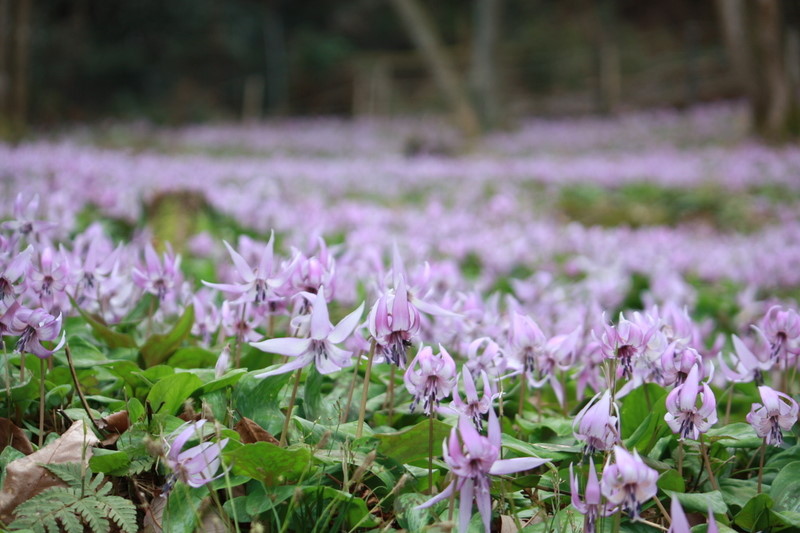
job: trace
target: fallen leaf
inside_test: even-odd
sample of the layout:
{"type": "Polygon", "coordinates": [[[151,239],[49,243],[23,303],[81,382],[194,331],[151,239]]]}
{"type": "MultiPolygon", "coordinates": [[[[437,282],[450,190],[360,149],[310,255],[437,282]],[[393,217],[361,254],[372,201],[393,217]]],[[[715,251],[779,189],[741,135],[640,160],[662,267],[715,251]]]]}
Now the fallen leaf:
{"type": "Polygon", "coordinates": [[[11,446],[26,455],[32,454],[34,450],[28,438],[22,430],[7,418],[0,418],[0,450],[7,446],[11,446]]]}
{"type": "Polygon", "coordinates": [[[6,474],[0,495],[0,521],[7,523],[13,521],[13,513],[17,506],[47,488],[63,484],[63,482],[39,464],[68,463],[83,463],[87,465],[92,453],[91,447],[99,442],[96,435],[79,419],[60,437],[45,447],[27,456],[15,460],[7,465],[6,474]]]}
{"type": "Polygon", "coordinates": [[[98,422],[100,428],[111,432],[120,434],[125,432],[130,427],[130,422],[128,412],[126,409],[112,414],[106,417],[101,418],[98,422]]]}
{"type": "Polygon", "coordinates": [[[500,533],[517,533],[519,530],[514,520],[511,516],[505,515],[501,515],[500,518],[501,525],[500,529],[500,533]]]}
{"type": "Polygon", "coordinates": [[[255,422],[248,418],[244,417],[235,425],[234,429],[240,434],[242,444],[250,444],[258,442],[269,442],[279,446],[279,442],[275,437],[265,430],[255,422]]]}

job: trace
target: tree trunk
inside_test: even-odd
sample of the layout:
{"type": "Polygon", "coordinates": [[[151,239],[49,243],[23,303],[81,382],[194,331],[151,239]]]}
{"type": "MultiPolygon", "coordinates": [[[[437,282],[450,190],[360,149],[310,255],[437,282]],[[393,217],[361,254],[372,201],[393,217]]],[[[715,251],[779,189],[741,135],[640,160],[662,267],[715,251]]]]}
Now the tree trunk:
{"type": "Polygon", "coordinates": [[[741,91],[750,98],[754,98],[757,91],[755,82],[753,58],[748,29],[746,22],[745,0],[716,0],[716,6],[728,60],[741,91]]]}
{"type": "Polygon", "coordinates": [[[465,135],[470,138],[478,137],[480,131],[479,122],[476,113],[469,100],[451,58],[444,51],[439,38],[433,26],[418,0],[392,0],[393,5],[397,11],[411,38],[431,73],[443,96],[453,107],[456,122],[465,135]]]}
{"type": "Polygon", "coordinates": [[[10,47],[9,30],[11,26],[10,21],[10,0],[0,0],[0,123],[8,118],[9,104],[10,82],[9,63],[9,53],[10,47]]]}
{"type": "Polygon", "coordinates": [[[288,74],[286,54],[286,47],[283,22],[277,2],[267,2],[264,23],[265,64],[266,74],[266,110],[272,114],[280,114],[287,111],[288,101],[288,74]]]}
{"type": "Polygon", "coordinates": [[[13,126],[19,132],[24,130],[27,122],[28,94],[28,78],[30,31],[30,20],[32,0],[17,0],[16,5],[14,32],[14,65],[12,77],[13,89],[12,94],[11,113],[10,113],[13,126]]]}
{"type": "Polygon", "coordinates": [[[791,105],[788,76],[785,68],[783,47],[784,41],[782,29],[779,0],[757,0],[756,5],[756,31],[755,40],[762,86],[759,92],[760,101],[756,107],[755,125],[765,136],[775,139],[785,137],[787,133],[790,109],[791,105]]]}
{"type": "Polygon", "coordinates": [[[473,0],[474,24],[470,77],[470,86],[476,111],[482,126],[484,130],[491,129],[497,124],[499,118],[498,101],[498,87],[499,83],[496,65],[496,53],[500,21],[501,0],[473,0]]]}

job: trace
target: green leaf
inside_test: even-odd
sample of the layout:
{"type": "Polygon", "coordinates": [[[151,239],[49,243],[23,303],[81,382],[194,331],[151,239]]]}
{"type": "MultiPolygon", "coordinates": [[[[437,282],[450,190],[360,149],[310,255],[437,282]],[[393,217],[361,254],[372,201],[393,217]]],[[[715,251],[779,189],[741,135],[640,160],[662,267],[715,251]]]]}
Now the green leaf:
{"type": "Polygon", "coordinates": [[[139,400],[135,398],[131,398],[127,403],[128,416],[131,424],[133,424],[140,420],[145,414],[145,409],[143,405],[139,400]]]}
{"type": "MultiPolygon", "coordinates": [[[[430,420],[424,420],[412,427],[396,433],[376,434],[372,436],[380,441],[379,452],[403,464],[427,458],[428,454],[430,420]]],[[[437,448],[449,434],[452,427],[438,420],[433,420],[433,441],[437,448]]]]}
{"type": "Polygon", "coordinates": [[[757,495],[757,484],[755,480],[744,480],[732,478],[721,478],[719,482],[723,498],[729,507],[735,506],[740,509],[744,507],[751,499],[757,495]]]}
{"type": "Polygon", "coordinates": [[[634,435],[651,414],[653,430],[658,422],[663,422],[663,416],[666,411],[664,399],[667,393],[663,388],[655,384],[647,384],[633,390],[625,397],[620,409],[620,423],[623,440],[627,439],[634,435]],[[657,419],[660,413],[661,420],[657,419]]]}
{"type": "Polygon", "coordinates": [[[777,475],[771,484],[770,495],[775,503],[775,509],[779,511],[785,511],[800,512],[800,461],[795,461],[783,468],[777,475]]]}
{"type": "Polygon", "coordinates": [[[178,373],[164,378],[158,381],[152,388],[146,399],[150,404],[154,412],[158,412],[170,414],[176,414],[178,410],[186,399],[188,399],[193,392],[202,387],[203,383],[198,377],[190,373],[178,373]]]}
{"type": "Polygon", "coordinates": [[[671,492],[671,495],[677,498],[685,511],[691,512],[708,513],[709,505],[715,514],[725,514],[728,510],[727,506],[720,491],[714,491],[705,493],[689,493],[671,492]]]}
{"type": "Polygon", "coordinates": [[[118,476],[123,476],[127,474],[127,470],[130,465],[130,459],[126,453],[122,451],[105,450],[97,447],[93,452],[92,456],[89,460],[89,466],[93,472],[100,472],[118,476]]]}
{"type": "Polygon", "coordinates": [[[734,523],[738,526],[748,531],[754,532],[766,529],[773,523],[772,517],[770,511],[774,503],[768,494],[759,494],[750,500],[745,506],[734,518],[734,523]]]}
{"type": "Polygon", "coordinates": [[[428,523],[430,519],[430,510],[426,508],[424,509],[416,509],[417,506],[427,501],[430,497],[422,494],[412,493],[400,494],[395,500],[395,504],[396,518],[399,525],[410,533],[421,531],[428,523]]]}
{"type": "Polygon", "coordinates": [[[167,362],[171,367],[188,369],[193,368],[210,368],[214,366],[217,360],[219,355],[200,347],[190,346],[178,349],[168,360],[167,362]]]}
{"type": "Polygon", "coordinates": [[[117,332],[108,327],[105,323],[82,310],[70,296],[70,300],[73,306],[90,326],[95,337],[99,340],[104,341],[109,348],[128,348],[137,347],[134,339],[129,335],[117,332]]]}
{"type": "Polygon", "coordinates": [[[165,334],[156,334],[151,336],[141,348],[141,355],[146,367],[150,367],[164,362],[171,354],[177,350],[190,333],[194,320],[194,312],[193,305],[189,305],[171,330],[165,334]]]}
{"type": "Polygon", "coordinates": [[[247,369],[235,369],[229,371],[221,377],[205,383],[201,389],[200,396],[235,385],[247,372],[247,369]]]}
{"type": "Polygon", "coordinates": [[[205,487],[194,489],[182,483],[177,483],[173,488],[167,500],[167,504],[164,510],[162,523],[170,525],[168,529],[169,533],[194,533],[197,527],[199,516],[197,511],[200,507],[202,500],[209,494],[205,487]]]}
{"type": "Polygon", "coordinates": [[[674,470],[667,470],[659,478],[657,484],[658,488],[665,492],[677,492],[681,493],[685,492],[685,483],[683,477],[674,470]]]}
{"type": "Polygon", "coordinates": [[[264,378],[254,378],[261,371],[254,371],[244,376],[238,383],[233,392],[232,402],[234,411],[254,421],[268,432],[274,435],[280,432],[282,428],[284,416],[279,408],[280,402],[279,396],[282,389],[288,382],[292,374],[288,373],[264,378]]]}
{"type": "Polygon", "coordinates": [[[306,448],[286,449],[267,442],[258,442],[251,444],[247,444],[224,454],[227,458],[233,461],[233,471],[238,475],[245,475],[261,481],[268,486],[286,484],[301,477],[311,461],[311,454],[306,448]]]}
{"type": "Polygon", "coordinates": [[[758,437],[750,424],[742,422],[738,423],[733,423],[723,427],[713,428],[708,431],[707,436],[709,441],[718,443],[723,446],[733,448],[742,448],[755,449],[760,447],[764,440],[758,437]]]}

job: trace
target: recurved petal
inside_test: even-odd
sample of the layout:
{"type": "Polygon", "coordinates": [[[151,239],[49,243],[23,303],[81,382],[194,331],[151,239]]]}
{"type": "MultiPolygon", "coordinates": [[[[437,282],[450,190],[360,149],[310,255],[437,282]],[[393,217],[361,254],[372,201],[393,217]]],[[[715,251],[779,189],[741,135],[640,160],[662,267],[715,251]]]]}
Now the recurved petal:
{"type": "Polygon", "coordinates": [[[333,329],[328,336],[329,341],[336,344],[343,342],[355,329],[362,316],[365,305],[363,301],[358,308],[343,318],[333,329]]]}
{"type": "Polygon", "coordinates": [[[229,253],[237,271],[244,281],[248,283],[251,283],[256,279],[252,268],[242,256],[232,248],[228,242],[223,240],[223,242],[229,253]]]}
{"type": "Polygon", "coordinates": [[[252,346],[260,350],[270,353],[274,353],[287,356],[294,357],[298,356],[308,351],[311,342],[310,339],[290,338],[275,338],[262,341],[248,343],[252,346]]]}
{"type": "Polygon", "coordinates": [[[472,513],[472,504],[474,496],[474,481],[471,479],[467,479],[461,488],[459,506],[459,532],[467,532],[472,513]]]}
{"type": "Polygon", "coordinates": [[[289,372],[306,366],[312,363],[314,358],[313,354],[310,353],[292,360],[276,369],[265,372],[254,376],[256,378],[264,378],[289,372]]]}
{"type": "Polygon", "coordinates": [[[329,315],[327,304],[324,293],[324,287],[320,287],[319,291],[314,299],[311,315],[310,332],[313,339],[317,340],[326,339],[331,332],[332,326],[329,315]]]}
{"type": "Polygon", "coordinates": [[[505,475],[513,473],[532,469],[542,465],[548,462],[548,459],[544,459],[529,457],[531,458],[516,458],[499,460],[495,461],[489,471],[490,474],[495,475],[505,475]]]}

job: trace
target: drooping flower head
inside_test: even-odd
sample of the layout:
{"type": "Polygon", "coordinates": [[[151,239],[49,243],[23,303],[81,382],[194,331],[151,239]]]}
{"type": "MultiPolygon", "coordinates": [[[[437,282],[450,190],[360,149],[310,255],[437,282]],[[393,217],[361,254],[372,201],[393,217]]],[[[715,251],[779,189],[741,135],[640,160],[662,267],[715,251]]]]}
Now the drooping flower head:
{"type": "Polygon", "coordinates": [[[20,336],[15,347],[15,352],[22,353],[32,353],[38,357],[44,359],[49,357],[63,346],[65,342],[65,332],[63,333],[60,342],[50,351],[42,345],[41,341],[53,341],[58,338],[62,324],[62,317],[60,313],[56,318],[49,314],[43,309],[39,308],[35,309],[19,308],[13,316],[9,333],[20,336]]]}
{"type": "Polygon", "coordinates": [[[774,390],[767,386],[759,386],[758,389],[763,403],[753,403],[751,409],[746,418],[760,438],[764,438],[768,445],[779,446],[783,443],[782,430],[790,430],[798,419],[798,403],[788,395],[774,390]]]}
{"type": "Polygon", "coordinates": [[[571,502],[574,507],[584,516],[584,533],[596,533],[597,518],[609,516],[616,511],[616,506],[611,506],[606,503],[602,503],[601,487],[594,464],[593,460],[590,456],[589,463],[589,470],[587,482],[584,492],[584,498],[582,502],[580,495],[578,479],[573,470],[573,465],[570,463],[570,480],[571,502]]]}
{"type": "Polygon", "coordinates": [[[487,374],[482,370],[480,374],[483,384],[483,395],[479,397],[475,383],[469,368],[464,364],[461,374],[464,386],[466,401],[461,399],[458,389],[457,383],[453,391],[453,401],[451,405],[453,409],[461,415],[467,416],[471,418],[476,428],[480,431],[483,429],[483,418],[489,411],[492,407],[492,401],[499,395],[493,395],[487,374]]]}
{"type": "Polygon", "coordinates": [[[638,357],[642,354],[655,331],[655,327],[649,327],[627,320],[621,313],[616,327],[604,324],[604,331],[600,339],[603,353],[606,358],[616,359],[618,363],[617,376],[628,379],[632,377],[634,365],[638,357]]]}
{"type": "Polygon", "coordinates": [[[667,397],[666,402],[667,412],[664,418],[674,433],[678,434],[680,441],[687,438],[697,440],[700,434],[706,432],[717,421],[716,406],[716,400],[712,390],[706,383],[699,384],[699,366],[693,366],[684,382],[672,390],[667,397]],[[702,396],[701,405],[697,407],[697,401],[702,396]]]}
{"type": "Polygon", "coordinates": [[[229,439],[225,438],[217,442],[208,441],[187,449],[183,449],[188,442],[195,438],[203,440],[201,430],[206,420],[186,423],[178,428],[167,441],[168,449],[165,460],[166,465],[172,470],[172,474],[168,477],[167,482],[162,490],[162,496],[166,497],[175,482],[179,480],[194,488],[200,487],[223,476],[225,472],[215,475],[221,463],[220,456],[229,439]]]}
{"type": "Polygon", "coordinates": [[[762,326],[759,330],[770,344],[770,357],[780,360],[784,363],[800,354],[800,315],[793,309],[785,309],[777,305],[770,308],[763,319],[762,326]]]}
{"type": "Polygon", "coordinates": [[[635,449],[633,455],[620,446],[614,446],[614,453],[616,462],[607,464],[603,472],[601,483],[601,492],[611,504],[621,506],[634,520],[638,520],[641,504],[656,495],[658,474],[655,470],[645,465],[635,449]]]}
{"type": "Polygon", "coordinates": [[[369,313],[368,326],[370,333],[375,340],[378,349],[386,361],[401,368],[405,368],[407,348],[411,346],[411,340],[420,328],[420,314],[418,309],[410,302],[404,279],[401,277],[397,287],[393,290],[389,290],[379,297],[369,313]]]}
{"type": "Polygon", "coordinates": [[[506,459],[500,460],[501,433],[499,422],[493,410],[489,410],[488,436],[483,436],[477,431],[468,417],[460,416],[457,428],[453,428],[448,439],[443,444],[443,457],[456,478],[442,492],[416,508],[426,508],[449,497],[456,491],[459,495],[459,531],[467,531],[472,512],[472,504],[475,500],[481,515],[486,533],[490,533],[491,505],[490,487],[491,483],[490,475],[505,475],[531,469],[545,464],[548,460],[530,457],[506,459]]]}
{"type": "Polygon", "coordinates": [[[15,255],[0,271],[0,311],[3,311],[15,301],[17,295],[20,291],[15,284],[23,275],[26,271],[30,262],[30,258],[33,250],[32,246],[28,246],[25,250],[15,255]]]}
{"type": "Polygon", "coordinates": [[[601,394],[597,394],[578,414],[573,423],[573,431],[576,438],[586,443],[586,453],[590,455],[599,450],[603,451],[612,449],[620,440],[619,413],[615,402],[612,407],[610,392],[607,390],[601,394]],[[616,413],[615,417],[612,413],[616,413]]]}
{"type": "Polygon", "coordinates": [[[132,274],[134,283],[146,292],[157,295],[160,300],[164,300],[168,294],[180,285],[182,277],[179,267],[181,260],[180,255],[173,254],[170,247],[163,253],[163,261],[159,259],[152,245],[148,243],[144,249],[145,261],[143,268],[133,267],[132,274]]]}
{"type": "Polygon", "coordinates": [[[407,389],[414,397],[410,409],[413,412],[417,404],[422,401],[424,414],[430,415],[435,407],[439,405],[440,401],[450,395],[456,383],[456,365],[449,353],[439,344],[439,354],[434,354],[431,348],[427,346],[423,346],[409,365],[404,375],[404,382],[407,389]]]}
{"type": "Polygon", "coordinates": [[[263,351],[287,356],[295,359],[276,369],[257,375],[260,378],[289,372],[306,366],[313,362],[320,374],[328,374],[352,365],[352,353],[335,345],[342,343],[354,331],[363,312],[363,302],[357,309],[346,316],[334,327],[330,321],[324,287],[320,287],[318,294],[306,296],[312,298],[312,306],[308,338],[296,338],[292,337],[268,339],[258,342],[251,342],[250,345],[263,351]]]}

